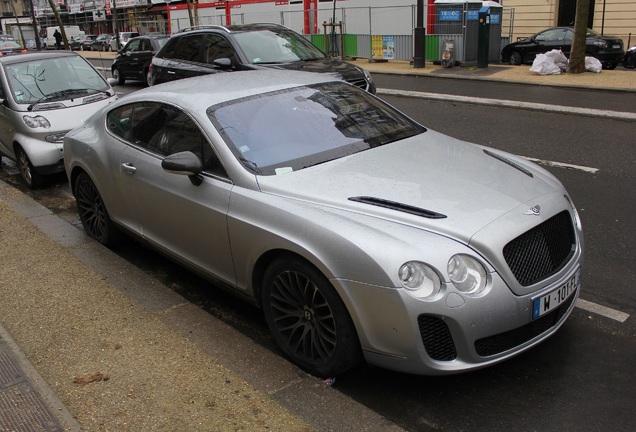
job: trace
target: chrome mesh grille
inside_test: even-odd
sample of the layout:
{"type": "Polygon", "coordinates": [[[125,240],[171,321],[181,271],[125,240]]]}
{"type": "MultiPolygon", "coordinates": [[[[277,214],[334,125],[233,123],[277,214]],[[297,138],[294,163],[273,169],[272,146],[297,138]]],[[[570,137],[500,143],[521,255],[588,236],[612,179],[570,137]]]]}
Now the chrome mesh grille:
{"type": "Polygon", "coordinates": [[[575,237],[571,217],[567,211],[563,211],[508,243],[503,250],[505,260],[518,282],[523,286],[529,286],[553,274],[563,267],[573,254],[575,247],[575,237]]]}

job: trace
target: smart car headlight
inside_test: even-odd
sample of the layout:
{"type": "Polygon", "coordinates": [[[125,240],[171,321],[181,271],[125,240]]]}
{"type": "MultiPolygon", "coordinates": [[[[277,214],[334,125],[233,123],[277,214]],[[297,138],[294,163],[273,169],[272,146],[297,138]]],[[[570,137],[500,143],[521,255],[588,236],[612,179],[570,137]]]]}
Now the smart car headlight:
{"type": "Polygon", "coordinates": [[[26,125],[31,128],[47,128],[47,129],[51,127],[50,122],[44,117],[40,115],[34,116],[24,115],[23,120],[26,125]]]}
{"type": "Polygon", "coordinates": [[[421,298],[429,297],[438,293],[441,285],[441,281],[438,275],[431,267],[424,263],[416,261],[409,261],[400,267],[398,274],[402,286],[410,291],[412,295],[421,298]]]}
{"type": "Polygon", "coordinates": [[[459,291],[470,294],[475,294],[481,292],[487,284],[487,272],[481,263],[468,255],[460,254],[452,256],[448,263],[447,269],[450,280],[459,291]]]}

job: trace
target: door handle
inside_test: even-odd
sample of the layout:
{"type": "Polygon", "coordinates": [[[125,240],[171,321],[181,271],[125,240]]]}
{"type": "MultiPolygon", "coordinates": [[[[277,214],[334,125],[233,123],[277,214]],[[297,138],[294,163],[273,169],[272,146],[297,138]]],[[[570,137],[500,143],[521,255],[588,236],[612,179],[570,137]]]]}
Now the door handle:
{"type": "Polygon", "coordinates": [[[122,170],[127,173],[133,175],[131,174],[135,174],[136,170],[136,167],[131,163],[122,163],[122,170]]]}

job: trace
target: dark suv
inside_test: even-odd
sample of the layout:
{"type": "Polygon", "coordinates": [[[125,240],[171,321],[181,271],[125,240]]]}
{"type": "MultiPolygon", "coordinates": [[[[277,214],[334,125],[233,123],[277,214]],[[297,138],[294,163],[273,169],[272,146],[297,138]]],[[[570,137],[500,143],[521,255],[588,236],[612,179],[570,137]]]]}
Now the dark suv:
{"type": "Polygon", "coordinates": [[[184,29],[172,36],[168,42],[155,56],[152,61],[149,83],[156,84],[189,77],[226,71],[247,70],[273,68],[337,74],[344,80],[375,94],[376,88],[368,72],[349,63],[336,59],[331,59],[324,53],[299,34],[283,26],[274,24],[247,24],[227,26],[201,26],[184,29]]]}

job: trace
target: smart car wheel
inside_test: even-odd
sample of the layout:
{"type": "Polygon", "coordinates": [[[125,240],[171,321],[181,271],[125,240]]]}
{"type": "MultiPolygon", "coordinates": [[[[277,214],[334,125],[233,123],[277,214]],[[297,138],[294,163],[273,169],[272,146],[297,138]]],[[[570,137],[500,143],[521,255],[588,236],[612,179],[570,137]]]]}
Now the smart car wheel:
{"type": "Polygon", "coordinates": [[[121,239],[121,233],[114,225],[109,216],[104,203],[96,187],[91,179],[86,173],[82,173],[78,177],[75,183],[74,194],[80,219],[86,233],[100,243],[106,245],[112,245],[121,239]]]}
{"type": "Polygon", "coordinates": [[[113,68],[112,73],[114,79],[117,80],[117,81],[119,85],[123,85],[125,83],[125,79],[117,68],[113,68]]]}
{"type": "Polygon", "coordinates": [[[511,53],[509,60],[509,64],[514,65],[521,65],[522,63],[522,57],[520,53],[516,51],[515,51],[511,53]]]}
{"type": "Polygon", "coordinates": [[[34,189],[42,187],[44,183],[44,177],[35,170],[28,156],[24,150],[20,146],[16,146],[15,152],[16,154],[16,159],[20,174],[29,188],[34,189]]]}
{"type": "Polygon", "coordinates": [[[264,313],[269,327],[278,345],[291,360],[311,374],[321,377],[330,377],[338,375],[357,364],[361,359],[361,349],[355,328],[344,304],[330,283],[319,271],[309,264],[294,257],[283,257],[273,262],[265,273],[262,296],[264,313]]]}

